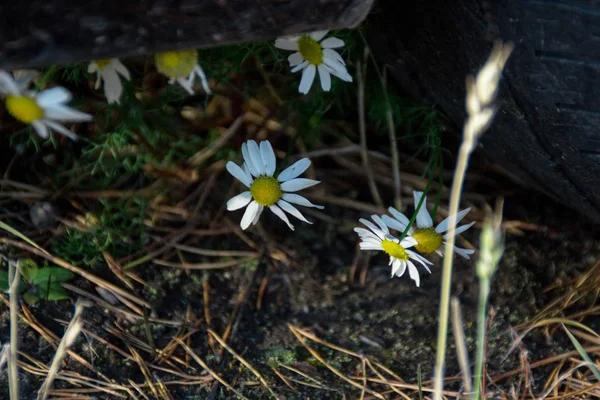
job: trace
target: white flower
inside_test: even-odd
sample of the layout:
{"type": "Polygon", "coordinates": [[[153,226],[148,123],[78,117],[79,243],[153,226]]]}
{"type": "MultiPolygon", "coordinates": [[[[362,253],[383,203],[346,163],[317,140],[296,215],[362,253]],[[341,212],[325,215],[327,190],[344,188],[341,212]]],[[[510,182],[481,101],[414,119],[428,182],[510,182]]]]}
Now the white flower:
{"type": "Polygon", "coordinates": [[[361,250],[381,250],[390,256],[390,264],[392,268],[391,276],[402,277],[408,266],[409,275],[415,282],[418,287],[420,284],[420,277],[417,268],[411,260],[416,261],[423,265],[428,272],[431,273],[427,265],[432,263],[408,248],[415,246],[418,243],[416,239],[408,235],[401,240],[391,235],[389,229],[381,218],[375,214],[371,216],[376,225],[369,221],[361,218],[359,221],[369,228],[370,230],[358,227],[353,230],[360,236],[361,240],[360,246],[361,250]]]}
{"type": "Polygon", "coordinates": [[[155,55],[155,63],[158,71],[170,78],[168,83],[172,84],[176,81],[190,94],[194,94],[193,85],[197,76],[200,78],[203,89],[207,94],[211,93],[205,73],[198,63],[198,54],[197,50],[186,50],[182,51],[172,51],[160,53],[155,55]]]}
{"type": "Polygon", "coordinates": [[[296,51],[287,58],[292,68],[292,72],[303,71],[299,89],[300,93],[307,94],[311,87],[318,70],[321,86],[324,91],[329,91],[331,87],[331,74],[347,82],[352,82],[352,76],[348,73],[344,61],[339,53],[332,49],[344,47],[344,43],[340,38],[332,37],[322,40],[327,35],[328,30],[309,33],[304,35],[290,36],[279,38],[275,41],[275,47],[285,50],[296,51]]]}
{"type": "MultiPolygon", "coordinates": [[[[30,124],[44,140],[49,137],[49,131],[54,130],[76,141],[77,135],[56,121],[65,121],[80,122],[92,120],[92,116],[69,107],[67,103],[72,99],[71,93],[63,87],[54,87],[37,93],[27,90],[30,80],[26,78],[16,80],[7,72],[0,69],[0,94],[5,96],[5,105],[9,113],[16,119],[25,124],[30,124]]],[[[29,78],[34,77],[29,74],[29,78]]]]}
{"type": "MultiPolygon", "coordinates": [[[[410,227],[408,233],[418,241],[415,247],[420,253],[431,253],[435,251],[438,255],[443,256],[443,249],[446,244],[445,240],[449,234],[441,235],[445,232],[449,230],[449,217],[445,219],[434,228],[432,219],[426,208],[426,195],[416,217],[416,228],[410,227]]],[[[404,231],[410,222],[408,218],[391,206],[388,210],[394,218],[384,215],[381,217],[387,226],[400,232],[404,231]]],[[[469,255],[473,254],[474,250],[461,248],[454,246],[454,252],[466,259],[470,259],[469,255]]],[[[457,235],[469,229],[475,222],[474,222],[456,228],[453,235],[457,235]]],[[[456,220],[457,225],[472,208],[468,208],[457,213],[456,220]]],[[[413,191],[415,208],[416,208],[421,200],[423,192],[413,191]]]]}
{"type": "Polygon", "coordinates": [[[102,80],[104,83],[104,90],[108,103],[119,102],[123,90],[120,75],[127,80],[131,80],[129,72],[125,66],[117,59],[103,59],[92,61],[88,67],[88,73],[97,73],[95,88],[99,89],[102,80]]]}
{"type": "Polygon", "coordinates": [[[281,172],[277,178],[273,177],[276,167],[276,160],[274,152],[269,141],[261,141],[259,146],[253,139],[242,144],[242,152],[245,163],[240,167],[231,161],[227,163],[226,170],[250,189],[230,199],[227,203],[227,210],[232,211],[248,206],[241,220],[241,227],[245,230],[251,223],[256,224],[264,208],[267,207],[293,230],[293,226],[289,221],[284,211],[305,222],[312,224],[291,203],[323,209],[322,206],[315,205],[302,196],[292,193],[316,185],[319,181],[297,177],[303,173],[311,164],[308,158],[301,159],[281,172]]]}

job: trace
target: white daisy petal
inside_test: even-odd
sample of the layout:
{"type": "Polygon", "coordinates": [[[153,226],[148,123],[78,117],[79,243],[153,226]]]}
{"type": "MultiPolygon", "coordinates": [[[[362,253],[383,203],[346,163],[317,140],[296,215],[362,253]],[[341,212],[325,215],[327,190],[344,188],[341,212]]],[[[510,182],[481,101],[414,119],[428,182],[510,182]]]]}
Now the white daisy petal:
{"type": "Polygon", "coordinates": [[[183,88],[191,95],[195,94],[194,93],[193,87],[193,83],[189,78],[185,78],[181,77],[180,78],[176,78],[176,80],[180,85],[183,88]]]}
{"type": "Polygon", "coordinates": [[[267,176],[273,176],[276,168],[276,159],[275,154],[271,145],[269,141],[265,140],[260,143],[260,152],[265,171],[267,176]]]}
{"type": "Polygon", "coordinates": [[[41,121],[41,122],[51,129],[55,131],[68,137],[73,140],[77,140],[77,135],[62,125],[54,121],[47,119],[45,119],[41,121]]]}
{"type": "Polygon", "coordinates": [[[402,277],[404,274],[406,270],[407,262],[402,260],[397,260],[398,262],[398,269],[396,270],[394,275],[397,277],[402,277]]]}
{"type": "Polygon", "coordinates": [[[312,222],[308,221],[300,212],[299,210],[294,207],[294,206],[287,202],[282,200],[278,200],[277,204],[281,209],[299,219],[300,220],[309,224],[312,224],[312,222]]]}
{"type": "Polygon", "coordinates": [[[306,67],[303,71],[301,81],[299,87],[299,92],[303,94],[307,94],[311,87],[313,83],[316,72],[316,66],[311,64],[306,67]]]}
{"type": "Polygon", "coordinates": [[[244,161],[250,172],[252,176],[256,177],[260,176],[260,172],[259,168],[255,165],[253,160],[250,155],[249,149],[248,142],[244,142],[242,145],[242,153],[244,161]]]}
{"type": "Polygon", "coordinates": [[[297,66],[298,65],[304,61],[301,53],[299,52],[295,52],[288,56],[288,61],[291,67],[297,66]]]}
{"type": "Polygon", "coordinates": [[[211,94],[212,93],[205,73],[201,66],[198,63],[194,68],[194,70],[200,78],[201,84],[204,90],[207,94],[211,94]]]}
{"type": "Polygon", "coordinates": [[[228,200],[227,205],[227,210],[232,211],[237,210],[246,206],[252,200],[252,196],[250,192],[251,191],[246,191],[228,200]]]}
{"type": "Polygon", "coordinates": [[[61,105],[69,102],[72,98],[71,93],[66,89],[62,87],[52,87],[54,88],[47,89],[40,92],[36,95],[36,102],[40,107],[44,108],[51,107],[57,105],[61,105]]]}
{"type": "MultiPolygon", "coordinates": [[[[456,228],[454,232],[454,236],[458,235],[467,230],[476,223],[475,222],[474,220],[473,222],[461,226],[456,228]]],[[[450,236],[449,233],[447,233],[442,237],[445,239],[446,239],[450,236]]]]}
{"type": "Polygon", "coordinates": [[[309,65],[309,63],[308,61],[304,61],[302,62],[294,67],[295,68],[292,68],[291,72],[294,73],[305,68],[309,65]]]}
{"type": "Polygon", "coordinates": [[[309,36],[313,39],[318,42],[326,36],[328,32],[328,30],[320,30],[322,31],[317,31],[309,33],[309,36]]]}
{"type": "Polygon", "coordinates": [[[395,230],[399,232],[403,232],[405,230],[406,226],[407,225],[402,225],[401,223],[387,215],[382,215],[381,217],[385,224],[390,228],[395,230]]]}
{"type": "Polygon", "coordinates": [[[359,221],[369,228],[376,235],[382,240],[386,239],[385,238],[385,233],[378,228],[371,222],[365,219],[361,218],[359,221]]]}
{"type": "Polygon", "coordinates": [[[331,77],[329,72],[325,65],[322,64],[318,66],[319,77],[321,85],[321,88],[325,91],[330,91],[331,87],[331,77]]]}
{"type": "Polygon", "coordinates": [[[324,209],[324,206],[315,205],[305,198],[299,195],[291,193],[285,193],[282,195],[282,199],[292,203],[308,207],[312,207],[320,209],[324,209]]]}
{"type": "Polygon", "coordinates": [[[256,225],[264,209],[264,206],[259,204],[259,207],[257,212],[256,213],[254,220],[252,221],[252,225],[256,225]]]}
{"type": "Polygon", "coordinates": [[[414,280],[417,287],[421,286],[420,285],[420,277],[418,271],[418,270],[414,264],[410,261],[405,261],[408,265],[408,269],[410,277],[410,278],[414,280]]]}
{"type": "Polygon", "coordinates": [[[243,183],[246,187],[250,187],[251,183],[252,183],[248,178],[245,172],[236,164],[230,161],[226,164],[226,169],[230,174],[243,183]]]}
{"type": "Polygon", "coordinates": [[[303,178],[294,179],[281,183],[281,189],[286,192],[295,192],[315,185],[321,182],[319,181],[303,178]]]}
{"type": "MultiPolygon", "coordinates": [[[[431,217],[427,210],[426,197],[423,200],[422,204],[417,214],[416,223],[419,228],[428,228],[433,226],[433,222],[431,217]]],[[[414,204],[415,210],[418,206],[420,201],[422,196],[423,196],[423,192],[413,191],[414,199],[414,204]]]]}
{"type": "Polygon", "coordinates": [[[343,66],[345,66],[345,62],[343,58],[337,51],[330,49],[323,49],[323,57],[329,59],[336,61],[343,66]]]}
{"type": "Polygon", "coordinates": [[[453,249],[455,253],[464,258],[468,260],[470,259],[470,255],[474,254],[475,251],[476,250],[460,248],[455,246],[454,247],[453,249]]]}
{"type": "Polygon", "coordinates": [[[380,245],[376,245],[369,243],[362,242],[359,244],[359,248],[362,250],[376,250],[381,251],[382,249],[380,245]]]}
{"type": "Polygon", "coordinates": [[[246,163],[243,163],[242,168],[247,178],[248,182],[250,182],[250,186],[254,181],[253,177],[246,163]]]}
{"type": "Polygon", "coordinates": [[[259,147],[257,143],[253,140],[248,140],[248,154],[251,159],[253,164],[257,171],[259,176],[265,174],[266,170],[263,164],[259,147]]]}
{"type": "Polygon", "coordinates": [[[38,134],[38,135],[44,139],[50,138],[49,137],[49,131],[47,126],[40,120],[36,120],[31,123],[31,124],[38,134]]]}
{"type": "Polygon", "coordinates": [[[292,231],[294,230],[294,226],[289,222],[289,220],[283,211],[276,205],[272,205],[268,207],[272,212],[285,222],[292,231]]]}
{"type": "Polygon", "coordinates": [[[388,210],[393,217],[402,225],[406,227],[410,224],[410,219],[400,212],[393,207],[389,207],[388,210]]]}
{"type": "Polygon", "coordinates": [[[115,71],[111,71],[114,73],[104,74],[104,90],[108,103],[112,103],[114,102],[118,103],[122,93],[123,88],[122,87],[121,81],[119,77],[115,71]]]}
{"type": "Polygon", "coordinates": [[[130,74],[127,68],[123,65],[121,61],[117,59],[112,60],[115,71],[117,72],[127,80],[131,80],[130,74]]]}
{"type": "Polygon", "coordinates": [[[99,68],[95,62],[91,62],[88,66],[87,72],[91,74],[96,72],[100,69],[99,68]]]}
{"type": "MultiPolygon", "coordinates": [[[[449,223],[450,217],[448,217],[439,223],[435,230],[438,233],[446,232],[449,228],[449,223]]],[[[456,214],[456,224],[458,224],[467,214],[471,209],[472,208],[468,208],[466,209],[461,211],[456,214]]]]}
{"type": "Polygon", "coordinates": [[[400,267],[401,261],[397,259],[390,259],[392,267],[391,274],[392,277],[394,277],[396,273],[399,269],[400,267]]]}
{"type": "Polygon", "coordinates": [[[247,229],[252,222],[254,221],[256,215],[257,215],[259,208],[259,204],[255,201],[251,201],[253,202],[250,202],[242,218],[240,225],[243,230],[247,229]]]}
{"type": "Polygon", "coordinates": [[[290,38],[277,38],[275,42],[275,47],[285,50],[297,51],[298,49],[298,45],[297,38],[294,42],[294,40],[290,40],[290,38]]]}
{"type": "Polygon", "coordinates": [[[20,94],[21,90],[18,84],[15,80],[11,75],[11,74],[3,70],[0,70],[0,92],[7,94],[15,95],[20,94]]]}
{"type": "Polygon", "coordinates": [[[334,37],[329,37],[320,43],[323,48],[339,48],[344,46],[344,41],[338,38],[334,37]]]}
{"type": "Polygon", "coordinates": [[[400,245],[406,249],[417,245],[418,244],[417,240],[410,236],[405,236],[400,243],[400,245]]]}
{"type": "Polygon", "coordinates": [[[426,259],[415,252],[411,251],[412,250],[407,250],[407,254],[409,258],[418,262],[423,265],[424,269],[425,268],[430,274],[431,272],[427,264],[431,265],[433,264],[426,259]]]}
{"type": "Polygon", "coordinates": [[[371,217],[375,223],[379,226],[380,230],[387,234],[389,234],[390,233],[388,228],[380,217],[376,215],[372,215],[371,217]]]}
{"type": "Polygon", "coordinates": [[[279,174],[277,178],[279,182],[284,182],[288,181],[297,177],[306,171],[312,162],[307,158],[302,158],[284,170],[279,174]]]}
{"type": "Polygon", "coordinates": [[[355,227],[354,230],[361,238],[366,239],[373,239],[379,242],[379,243],[383,240],[374,233],[366,229],[359,227],[355,227]]]}
{"type": "Polygon", "coordinates": [[[44,118],[50,119],[70,121],[77,122],[82,122],[89,121],[93,119],[92,115],[76,110],[68,106],[57,104],[44,108],[44,118]]]}

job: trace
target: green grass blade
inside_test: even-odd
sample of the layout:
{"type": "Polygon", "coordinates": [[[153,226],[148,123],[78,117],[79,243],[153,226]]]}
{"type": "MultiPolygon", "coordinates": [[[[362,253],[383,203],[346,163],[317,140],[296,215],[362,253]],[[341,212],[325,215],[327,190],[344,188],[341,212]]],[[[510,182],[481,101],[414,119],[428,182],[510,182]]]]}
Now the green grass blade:
{"type": "Polygon", "coordinates": [[[581,344],[572,333],[568,330],[563,323],[563,327],[569,338],[580,355],[588,364],[590,369],[593,373],[597,380],[600,381],[600,372],[585,350],[581,344]]]}
{"type": "Polygon", "coordinates": [[[1,221],[0,222],[0,228],[5,230],[14,235],[25,241],[34,247],[42,251],[47,252],[26,236],[21,233],[15,229],[5,223],[1,221]]]}

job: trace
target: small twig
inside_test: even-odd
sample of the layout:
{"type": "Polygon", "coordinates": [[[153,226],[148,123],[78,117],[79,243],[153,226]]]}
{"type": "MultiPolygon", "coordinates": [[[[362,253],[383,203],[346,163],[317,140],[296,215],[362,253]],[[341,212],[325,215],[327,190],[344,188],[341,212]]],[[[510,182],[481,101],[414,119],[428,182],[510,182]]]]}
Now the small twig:
{"type": "MultiPolygon", "coordinates": [[[[357,73],[358,95],[359,130],[360,137],[361,155],[363,165],[367,178],[370,191],[374,201],[378,206],[383,207],[383,203],[379,194],[370,165],[368,155],[368,151],[366,139],[366,127],[365,106],[364,102],[365,94],[364,78],[361,66],[362,65],[359,59],[356,64],[357,73]]],[[[365,51],[369,51],[366,48],[365,51]]]]}
{"type": "Polygon", "coordinates": [[[211,157],[233,137],[237,132],[244,120],[244,113],[235,120],[223,135],[209,145],[190,157],[188,161],[191,166],[196,166],[200,164],[211,157]]]}

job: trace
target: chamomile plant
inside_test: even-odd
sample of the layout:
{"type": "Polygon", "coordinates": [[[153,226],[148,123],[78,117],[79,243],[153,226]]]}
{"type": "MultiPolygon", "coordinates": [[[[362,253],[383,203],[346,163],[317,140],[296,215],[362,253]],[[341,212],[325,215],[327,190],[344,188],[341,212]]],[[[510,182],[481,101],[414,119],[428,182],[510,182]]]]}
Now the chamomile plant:
{"type": "Polygon", "coordinates": [[[193,49],[192,50],[174,51],[159,53],[154,56],[157,70],[169,78],[169,83],[172,84],[176,82],[180,84],[189,94],[194,94],[193,86],[197,76],[199,77],[203,88],[206,93],[210,94],[211,92],[206,75],[198,62],[198,51],[193,49]]]}
{"type": "Polygon", "coordinates": [[[389,262],[392,268],[391,272],[391,276],[402,277],[408,268],[410,278],[415,282],[416,286],[420,286],[420,276],[414,261],[419,263],[430,273],[429,267],[432,263],[411,249],[416,246],[418,242],[414,237],[407,235],[401,240],[391,234],[389,229],[381,217],[372,214],[372,219],[375,223],[361,218],[359,221],[369,229],[358,227],[353,229],[359,236],[361,240],[360,245],[360,250],[370,250],[383,251],[390,257],[389,262]]]}
{"type": "Polygon", "coordinates": [[[105,95],[108,103],[119,103],[123,88],[121,79],[131,80],[129,70],[123,65],[119,59],[99,59],[91,62],[88,66],[88,73],[96,73],[97,76],[94,88],[99,89],[101,84],[103,84],[105,95]]]}
{"type": "MultiPolygon", "coordinates": [[[[449,234],[443,234],[450,229],[449,223],[450,217],[447,218],[434,227],[433,220],[426,207],[426,197],[423,192],[413,191],[415,208],[420,204],[422,204],[417,213],[415,226],[411,226],[406,233],[416,240],[415,249],[424,254],[429,254],[434,252],[443,257],[444,247],[449,234]]],[[[381,218],[387,226],[399,232],[404,232],[410,223],[410,220],[403,214],[391,206],[388,210],[392,216],[382,215],[381,218]]],[[[455,246],[453,250],[457,254],[466,259],[470,259],[470,255],[474,254],[474,250],[461,248],[455,246]]],[[[470,223],[455,228],[454,235],[458,235],[473,226],[475,222],[470,223]]],[[[459,212],[456,217],[457,224],[467,215],[471,208],[468,208],[459,212]]]]}
{"type": "Polygon", "coordinates": [[[276,169],[276,156],[268,139],[257,144],[253,139],[242,144],[242,151],[244,162],[241,167],[231,161],[226,164],[227,171],[245,185],[249,189],[230,199],[227,203],[227,210],[232,211],[247,207],[240,224],[242,229],[246,229],[252,224],[256,224],[264,209],[268,208],[276,215],[287,224],[290,229],[294,230],[294,226],[290,222],[285,212],[304,222],[311,224],[293,204],[323,209],[322,206],[315,205],[302,196],[294,193],[303,189],[316,185],[319,181],[298,177],[307,170],[311,163],[308,158],[302,158],[284,170],[275,178],[274,174],[276,169]]]}
{"type": "Polygon", "coordinates": [[[302,70],[302,75],[298,90],[303,94],[307,94],[311,87],[318,71],[321,89],[328,92],[331,88],[331,74],[346,82],[352,82],[352,76],[348,73],[345,62],[341,55],[335,50],[344,47],[344,41],[336,37],[327,37],[328,31],[324,30],[301,35],[287,36],[279,38],[275,41],[275,47],[283,50],[294,51],[287,59],[294,73],[302,70]]]}
{"type": "Polygon", "coordinates": [[[85,122],[93,119],[92,115],[73,109],[67,105],[72,98],[71,92],[62,87],[54,87],[37,92],[28,89],[33,75],[18,78],[3,70],[0,70],[0,95],[4,97],[5,106],[10,115],[20,122],[33,127],[39,136],[45,139],[49,138],[51,130],[64,135],[73,140],[77,140],[77,135],[59,122],[65,121],[70,122],[85,122]]]}

